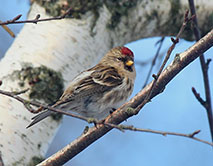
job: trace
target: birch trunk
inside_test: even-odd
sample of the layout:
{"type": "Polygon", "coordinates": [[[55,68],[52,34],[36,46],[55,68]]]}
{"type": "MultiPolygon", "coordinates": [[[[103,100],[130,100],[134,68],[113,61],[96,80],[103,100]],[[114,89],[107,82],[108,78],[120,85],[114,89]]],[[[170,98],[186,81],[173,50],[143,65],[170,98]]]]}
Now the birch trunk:
{"type": "MultiPolygon", "coordinates": [[[[55,21],[43,22],[36,24],[25,24],[22,30],[4,57],[0,62],[0,79],[4,83],[0,88],[10,91],[17,91],[30,86],[25,79],[24,87],[20,87],[20,78],[16,75],[31,65],[31,69],[35,69],[43,65],[48,68],[61,73],[65,86],[78,73],[92,66],[110,49],[115,46],[122,45],[135,40],[143,38],[156,36],[175,35],[182,22],[184,13],[188,6],[188,1],[183,0],[179,1],[164,0],[158,1],[142,1],[138,0],[137,5],[129,9],[126,15],[122,15],[116,26],[110,29],[107,26],[111,20],[112,11],[106,4],[98,9],[99,16],[96,21],[93,12],[89,11],[84,14],[81,19],[66,19],[55,21]]],[[[29,129],[24,128],[28,125],[33,114],[27,111],[22,104],[12,99],[1,95],[0,98],[0,150],[5,166],[16,165],[27,165],[33,157],[37,157],[44,156],[52,139],[57,131],[60,122],[53,120],[50,118],[29,129]]],[[[196,1],[198,18],[203,32],[208,31],[211,27],[211,23],[207,24],[206,20],[211,18],[213,14],[213,2],[205,0],[196,1]]],[[[33,19],[38,13],[44,18],[50,17],[41,6],[34,2],[29,13],[28,19],[33,19]]],[[[30,99],[29,93],[21,95],[26,99],[30,99]]],[[[193,39],[185,34],[184,38],[189,39],[193,39]]]]}

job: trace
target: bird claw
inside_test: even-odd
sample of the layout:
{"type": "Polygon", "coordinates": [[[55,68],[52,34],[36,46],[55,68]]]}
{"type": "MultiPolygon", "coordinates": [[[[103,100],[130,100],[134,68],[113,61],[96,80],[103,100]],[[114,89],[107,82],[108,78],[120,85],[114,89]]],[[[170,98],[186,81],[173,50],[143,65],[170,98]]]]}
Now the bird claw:
{"type": "Polygon", "coordinates": [[[117,109],[113,108],[108,112],[111,114],[117,109]]]}

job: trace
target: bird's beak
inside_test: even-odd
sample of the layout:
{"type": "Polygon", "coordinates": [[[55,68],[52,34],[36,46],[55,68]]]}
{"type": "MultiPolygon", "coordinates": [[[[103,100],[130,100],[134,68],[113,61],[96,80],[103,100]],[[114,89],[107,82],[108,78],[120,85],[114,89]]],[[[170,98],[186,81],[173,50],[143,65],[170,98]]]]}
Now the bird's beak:
{"type": "Polygon", "coordinates": [[[126,63],[127,66],[131,66],[135,63],[131,60],[128,60],[126,63]]]}

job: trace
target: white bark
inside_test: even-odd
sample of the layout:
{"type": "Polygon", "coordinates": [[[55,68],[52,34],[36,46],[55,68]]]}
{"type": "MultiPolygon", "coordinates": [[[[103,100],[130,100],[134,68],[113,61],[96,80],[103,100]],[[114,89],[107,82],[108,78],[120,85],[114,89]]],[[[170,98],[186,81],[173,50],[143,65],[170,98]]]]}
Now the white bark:
{"type": "MultiPolygon", "coordinates": [[[[4,82],[0,88],[11,91],[20,89],[15,78],[11,79],[11,74],[16,70],[21,70],[24,63],[31,63],[34,67],[44,65],[55,70],[61,72],[65,81],[65,85],[79,72],[94,65],[110,48],[120,45],[142,38],[153,36],[159,36],[166,33],[157,27],[163,26],[169,20],[171,4],[168,0],[160,1],[141,1],[134,9],[130,9],[128,16],[123,16],[117,27],[113,30],[109,30],[106,25],[110,19],[110,12],[106,7],[100,8],[100,16],[93,30],[95,35],[91,37],[91,26],[94,20],[93,14],[89,11],[81,20],[72,19],[68,19],[46,22],[35,24],[25,24],[22,30],[15,40],[13,44],[4,57],[0,62],[0,79],[4,82]],[[154,10],[157,12],[160,22],[154,16],[152,20],[147,20],[146,15],[151,15],[154,10]]],[[[0,95],[0,149],[4,162],[7,166],[18,163],[21,165],[25,165],[30,161],[33,156],[44,156],[52,139],[56,132],[59,124],[51,119],[45,120],[38,125],[29,129],[24,128],[29,124],[30,120],[33,115],[26,110],[21,103],[7,97],[0,95]]],[[[204,23],[206,15],[213,9],[213,3],[206,0],[200,0],[195,3],[199,4],[198,12],[200,24],[204,23]]],[[[39,13],[44,18],[48,17],[45,13],[44,9],[38,5],[34,3],[29,14],[29,19],[34,17],[39,13]]],[[[181,0],[183,12],[187,7],[189,2],[181,0]]],[[[27,94],[22,96],[28,98],[27,94]]],[[[167,32],[169,35],[173,32],[167,32]]]]}

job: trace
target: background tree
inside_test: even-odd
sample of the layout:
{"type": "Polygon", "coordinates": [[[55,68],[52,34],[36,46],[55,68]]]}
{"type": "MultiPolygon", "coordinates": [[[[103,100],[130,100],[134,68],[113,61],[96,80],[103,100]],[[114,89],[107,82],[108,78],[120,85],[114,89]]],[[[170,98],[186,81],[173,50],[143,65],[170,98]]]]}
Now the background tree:
{"type": "MultiPolygon", "coordinates": [[[[50,93],[53,87],[49,87],[50,75],[54,75],[53,84],[58,85],[55,89],[61,89],[61,78],[65,79],[65,86],[74,75],[96,63],[107,50],[115,46],[124,44],[142,38],[157,36],[162,36],[175,35],[179,29],[182,23],[183,16],[188,5],[188,1],[165,1],[160,2],[140,1],[121,1],[117,2],[105,1],[84,2],[80,3],[73,1],[74,5],[66,1],[46,2],[41,6],[35,2],[32,6],[28,18],[33,20],[38,13],[44,18],[63,14],[71,5],[74,8],[71,15],[75,18],[36,24],[26,24],[5,56],[2,60],[0,65],[2,70],[0,72],[3,83],[0,89],[6,89],[12,91],[19,90],[28,87],[33,87],[35,91],[31,91],[23,97],[30,97],[30,99],[39,99],[49,103],[55,100],[60,95],[61,91],[50,93]],[[44,95],[43,91],[38,94],[39,91],[44,85],[46,90],[49,86],[48,96],[44,95]],[[39,81],[35,78],[45,77],[46,81],[39,81]]],[[[10,162],[14,163],[18,162],[23,163],[27,163],[32,157],[44,155],[47,149],[49,143],[56,130],[58,123],[52,120],[42,122],[39,126],[29,130],[24,130],[33,115],[26,111],[22,105],[16,101],[0,96],[2,101],[0,106],[3,111],[1,112],[2,134],[9,133],[6,137],[1,136],[3,146],[2,151],[4,163],[10,162]],[[20,149],[18,154],[14,151],[14,147],[20,149]],[[4,154],[8,154],[8,158],[4,160],[4,154]]],[[[197,12],[202,34],[204,34],[212,28],[211,15],[212,4],[202,1],[197,2],[197,12]]],[[[193,34],[188,32],[181,37],[192,41],[193,34]]]]}

